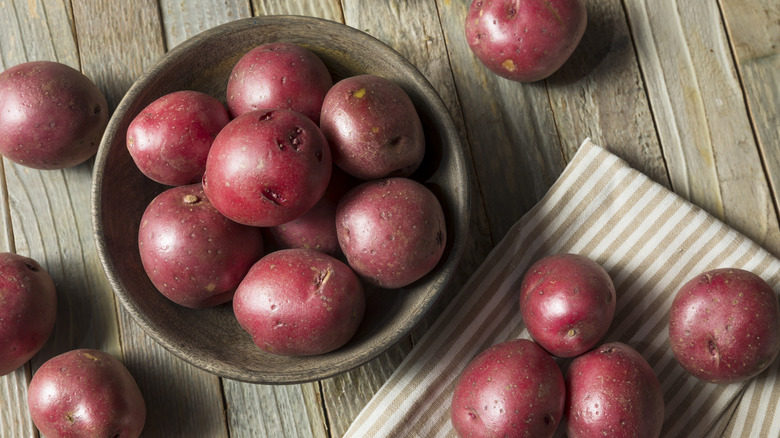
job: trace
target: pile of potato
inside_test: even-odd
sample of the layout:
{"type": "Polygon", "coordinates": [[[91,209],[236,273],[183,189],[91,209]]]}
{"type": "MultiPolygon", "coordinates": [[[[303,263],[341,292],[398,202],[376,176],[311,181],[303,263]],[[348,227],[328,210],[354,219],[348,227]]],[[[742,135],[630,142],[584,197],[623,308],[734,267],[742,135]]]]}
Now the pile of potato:
{"type": "Polygon", "coordinates": [[[172,301],[190,308],[211,307],[232,301],[234,315],[260,349],[278,355],[316,355],[342,347],[356,332],[366,309],[364,282],[386,289],[404,288],[430,272],[440,260],[447,240],[445,218],[439,201],[427,187],[411,178],[425,155],[425,135],[416,109],[403,89],[388,79],[371,75],[347,77],[334,84],[326,66],[312,51],[292,43],[268,43],[251,49],[235,64],[227,84],[225,105],[203,92],[179,91],[161,97],[142,110],[128,126],[127,149],[139,169],[149,178],[171,187],[159,194],[144,211],[139,232],[139,249],[143,265],[154,286],[172,301]]]}

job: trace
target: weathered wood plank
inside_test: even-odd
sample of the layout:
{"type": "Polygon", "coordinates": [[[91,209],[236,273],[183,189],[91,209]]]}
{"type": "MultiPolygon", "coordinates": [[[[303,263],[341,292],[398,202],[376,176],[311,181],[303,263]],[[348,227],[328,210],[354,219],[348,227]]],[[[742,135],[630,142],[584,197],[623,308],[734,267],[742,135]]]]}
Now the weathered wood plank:
{"type": "Polygon", "coordinates": [[[670,185],[653,119],[621,1],[587,2],[588,22],[585,33],[577,49],[563,67],[546,80],[557,127],[567,162],[574,155],[584,138],[591,137],[594,142],[605,147],[664,186],[670,185]]]}
{"type": "Polygon", "coordinates": [[[343,22],[343,18],[342,9],[339,0],[321,0],[317,1],[307,0],[252,0],[252,4],[254,15],[258,16],[263,15],[300,15],[323,18],[334,21],[343,22]]]}
{"type": "Polygon", "coordinates": [[[749,1],[731,0],[721,0],[721,8],[742,82],[752,123],[773,193],[775,205],[779,205],[780,175],[780,87],[780,19],[780,3],[772,0],[749,1]]]}
{"type": "Polygon", "coordinates": [[[223,378],[231,437],[288,437],[315,438],[328,436],[324,426],[325,422],[324,412],[318,403],[302,403],[303,400],[320,400],[317,383],[294,385],[258,385],[242,383],[223,378]]]}
{"type": "Polygon", "coordinates": [[[665,1],[633,1],[624,3],[634,37],[634,41],[653,110],[673,189],[679,194],[713,214],[776,254],[780,254],[780,231],[776,213],[747,113],[743,93],[739,83],[719,9],[715,2],[679,2],[665,1]]]}
{"type": "MultiPolygon", "coordinates": [[[[122,307],[118,305],[123,348],[124,361],[140,386],[147,405],[147,422],[143,435],[164,437],[176,435],[211,437],[228,436],[219,379],[180,360],[168,352],[144,333],[122,307]]],[[[109,105],[113,109],[138,76],[164,53],[163,33],[158,6],[154,1],[108,3],[90,0],[74,2],[74,14],[83,68],[106,93],[109,105]]],[[[104,292],[110,295],[110,288],[104,288],[104,292]]]]}
{"type": "Polygon", "coordinates": [[[166,46],[169,50],[188,38],[213,27],[235,20],[252,16],[251,6],[248,0],[222,1],[185,2],[173,0],[160,0],[160,8],[166,46]]]}

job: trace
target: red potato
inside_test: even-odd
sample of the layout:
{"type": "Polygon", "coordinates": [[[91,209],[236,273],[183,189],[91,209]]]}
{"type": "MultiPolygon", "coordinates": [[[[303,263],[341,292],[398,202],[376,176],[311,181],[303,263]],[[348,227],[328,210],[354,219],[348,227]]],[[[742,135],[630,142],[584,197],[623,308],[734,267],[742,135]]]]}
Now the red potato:
{"type": "Polygon", "coordinates": [[[202,92],[185,90],[169,93],[159,98],[142,110],[129,125],[126,136],[128,150],[139,170],[154,181],[171,186],[185,185],[200,182],[205,169],[206,161],[210,147],[217,134],[230,120],[227,110],[219,100],[202,92]]]}
{"type": "Polygon", "coordinates": [[[362,320],[366,305],[363,287],[355,273],[344,263],[324,253],[309,249],[285,249],[268,254],[253,266],[237,290],[233,304],[234,312],[239,323],[252,337],[254,343],[263,350],[273,354],[288,356],[317,355],[335,350],[347,343],[353,336],[362,320]]]}
{"type": "Polygon", "coordinates": [[[365,182],[348,192],[339,203],[336,214],[337,233],[340,246],[350,265],[364,280],[377,286],[390,289],[404,287],[423,277],[435,267],[441,258],[446,244],[446,227],[444,213],[436,196],[422,184],[411,179],[398,177],[365,182]]]}
{"type": "Polygon", "coordinates": [[[360,179],[367,180],[389,177],[408,177],[418,168],[423,159],[425,151],[425,139],[421,121],[411,100],[401,87],[392,81],[375,75],[360,75],[344,79],[335,84],[328,92],[323,103],[320,125],[332,149],[334,163],[348,173],[360,179]]]}
{"type": "Polygon", "coordinates": [[[565,401],[565,386],[562,372],[553,358],[534,342],[524,339],[515,339],[494,345],[476,356],[463,371],[456,382],[451,405],[451,422],[460,438],[499,437],[552,437],[561,420],[565,401]]]}
{"type": "Polygon", "coordinates": [[[280,108],[290,109],[300,112],[319,125],[320,113],[324,97],[333,82],[327,67],[317,55],[305,48],[296,44],[279,42],[260,45],[247,52],[234,67],[227,83],[227,104],[233,118],[247,112],[261,109],[280,108]]]}
{"type": "Polygon", "coordinates": [[[45,269],[35,260],[13,253],[0,253],[0,376],[6,375],[17,369],[34,356],[43,346],[52,332],[56,319],[57,297],[54,281],[45,269]]]}
{"type": "Polygon", "coordinates": [[[612,280],[602,266],[587,257],[575,254],[555,254],[540,259],[529,268],[522,281],[519,302],[522,316],[531,337],[550,353],[558,357],[567,358],[581,354],[595,346],[607,332],[614,317],[616,305],[616,293],[612,280]]]}
{"type": "Polygon", "coordinates": [[[632,346],[619,342],[612,342],[601,346],[573,359],[565,373],[566,389],[566,406],[564,414],[564,421],[567,437],[571,438],[603,436],[650,438],[660,436],[664,418],[664,403],[659,381],[647,361],[632,346]]]}
{"type": "Polygon", "coordinates": [[[91,349],[79,349],[66,352],[45,362],[33,376],[28,391],[28,406],[34,424],[47,438],[68,437],[107,437],[128,438],[140,436],[146,421],[146,407],[142,394],[133,377],[122,362],[105,352],[91,349]]]}
{"type": "Polygon", "coordinates": [[[254,111],[241,115],[226,125],[214,141],[207,159],[203,181],[204,191],[218,211],[234,221],[251,226],[269,227],[283,224],[297,218],[314,206],[324,194],[331,176],[332,166],[330,149],[325,138],[317,125],[300,113],[291,110],[278,109],[254,111]]]}
{"type": "Polygon", "coordinates": [[[296,248],[307,248],[319,250],[333,256],[338,256],[342,254],[338,241],[336,226],[336,209],[339,201],[349,190],[359,183],[353,178],[334,165],[328,187],[324,194],[317,204],[305,213],[292,221],[281,225],[266,228],[266,240],[273,246],[279,249],[296,248]]]}
{"type": "Polygon", "coordinates": [[[473,0],[469,9],[465,23],[465,35],[470,48],[480,62],[497,75],[514,81],[525,82],[539,81],[549,76],[561,67],[574,51],[581,39],[587,24],[587,12],[583,0],[530,0],[519,2],[512,0],[473,0]]]}
{"type": "Polygon", "coordinates": [[[776,358],[780,349],[780,307],[777,296],[769,285],[757,275],[741,269],[722,268],[705,272],[693,278],[681,287],[675,296],[669,313],[669,336],[673,354],[682,367],[697,378],[713,383],[729,383],[742,381],[752,378],[767,368],[776,358]]]}
{"type": "Polygon", "coordinates": [[[87,77],[77,70],[60,63],[48,61],[33,61],[14,66],[0,73],[0,153],[10,160],[21,165],[38,169],[60,169],[75,166],[87,160],[96,153],[104,130],[108,122],[109,116],[107,101],[98,87],[87,77]]]}
{"type": "Polygon", "coordinates": [[[139,248],[142,264],[151,281],[160,292],[175,303],[191,308],[213,307],[231,300],[236,288],[250,268],[263,254],[263,241],[260,229],[235,223],[218,212],[205,195],[200,183],[167,189],[157,196],[147,207],[142,217],[139,232],[139,248]]]}

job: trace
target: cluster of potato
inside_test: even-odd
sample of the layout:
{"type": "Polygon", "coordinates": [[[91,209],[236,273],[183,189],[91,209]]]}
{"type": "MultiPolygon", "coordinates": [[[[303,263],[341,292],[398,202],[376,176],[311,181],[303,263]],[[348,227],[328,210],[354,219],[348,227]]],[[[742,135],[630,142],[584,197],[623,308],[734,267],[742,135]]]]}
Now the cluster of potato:
{"type": "Polygon", "coordinates": [[[150,178],[169,187],[150,202],[141,219],[138,242],[143,267],[156,288],[173,302],[192,308],[211,307],[232,301],[235,317],[260,349],[279,355],[310,355],[326,353],[344,345],[355,333],[366,310],[364,283],[388,289],[404,288],[431,271],[442,256],[446,241],[445,215],[437,198],[427,187],[411,178],[426,154],[422,123],[409,96],[394,82],[372,74],[348,77],[334,83],[323,61],[305,47],[289,43],[268,43],[253,48],[236,63],[227,82],[225,105],[206,93],[186,90],[170,93],[152,102],[133,119],[127,130],[127,149],[140,171],[150,178]]]}
{"type": "MultiPolygon", "coordinates": [[[[602,432],[612,436],[660,437],[664,416],[664,403],[659,381],[649,363],[630,345],[620,342],[609,342],[599,345],[612,323],[616,305],[615,287],[607,272],[596,262],[578,254],[555,254],[540,259],[527,270],[520,285],[519,307],[531,340],[517,339],[496,344],[473,359],[459,377],[452,399],[451,420],[459,436],[552,436],[558,428],[571,437],[599,436],[602,432]],[[571,360],[560,367],[555,358],[571,360]]],[[[673,355],[682,367],[692,375],[707,382],[724,383],[740,382],[756,376],[773,362],[780,351],[780,305],[770,286],[758,276],[745,270],[722,268],[703,273],[683,285],[675,295],[669,314],[669,338],[673,355]]]]}

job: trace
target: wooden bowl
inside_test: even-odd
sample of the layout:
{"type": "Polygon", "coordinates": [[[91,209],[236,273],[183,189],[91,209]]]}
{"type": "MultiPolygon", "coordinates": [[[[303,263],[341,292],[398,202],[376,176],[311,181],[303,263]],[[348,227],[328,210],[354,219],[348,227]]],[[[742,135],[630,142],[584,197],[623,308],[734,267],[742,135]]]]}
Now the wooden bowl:
{"type": "Polygon", "coordinates": [[[241,381],[260,383],[297,383],[327,378],[362,365],[389,349],[411,331],[437,299],[451,277],[459,259],[466,236],[470,211],[469,178],[461,140],[447,109],[433,88],[414,66],[392,49],[367,34],[341,24],[320,19],[289,16],[270,16],[238,20],[206,31],[184,42],[166,54],[133,85],[115,110],[106,130],[96,157],[92,190],[92,212],[98,252],[109,280],[120,302],[148,334],[177,356],[198,367],[220,376],[241,381]],[[155,99],[173,91],[187,89],[206,92],[224,101],[227,81],[233,66],[241,56],[255,46],[269,42],[290,42],[304,46],[318,55],[328,67],[335,81],[356,74],[374,74],[394,80],[409,94],[417,109],[426,132],[427,150],[423,165],[412,177],[432,189],[441,201],[447,221],[447,245],[442,259],[434,271],[408,287],[397,290],[367,289],[367,312],[355,336],[347,345],[331,353],[305,357],[285,357],[268,354],[257,348],[235,320],[230,303],[210,309],[188,309],[171,302],[155,289],[142,267],[137,242],[140,219],[148,203],[166,187],[151,181],[137,169],[126,148],[125,136],[129,124],[140,111],[155,99]]]}

